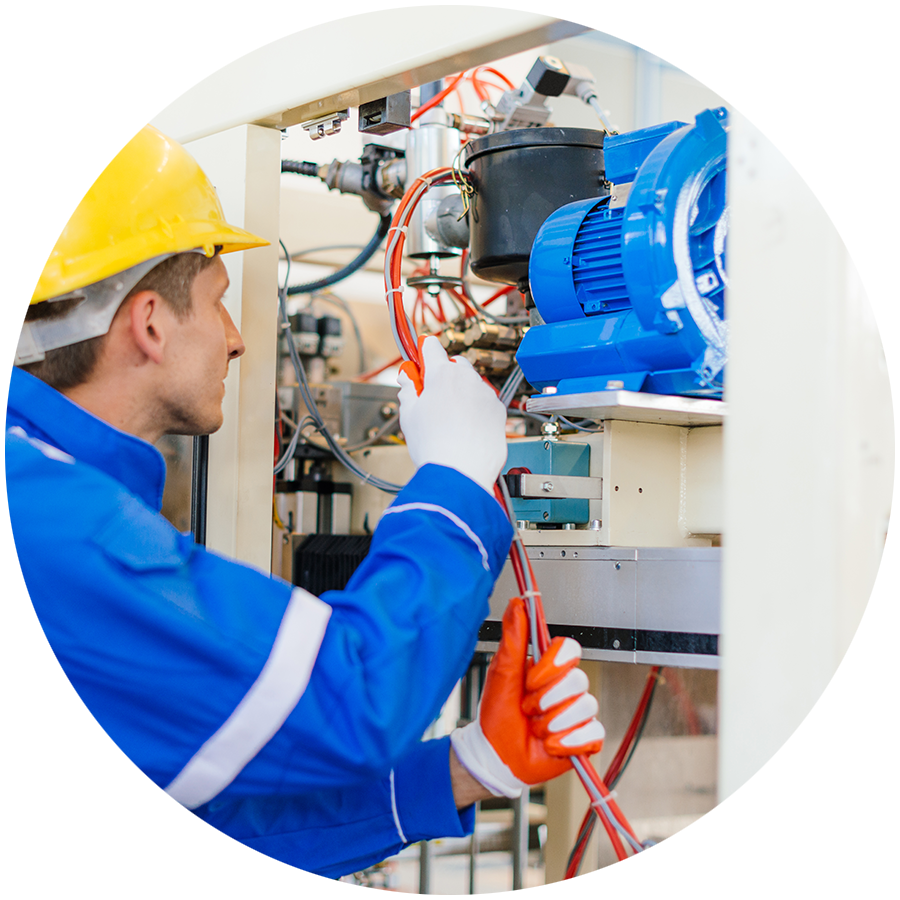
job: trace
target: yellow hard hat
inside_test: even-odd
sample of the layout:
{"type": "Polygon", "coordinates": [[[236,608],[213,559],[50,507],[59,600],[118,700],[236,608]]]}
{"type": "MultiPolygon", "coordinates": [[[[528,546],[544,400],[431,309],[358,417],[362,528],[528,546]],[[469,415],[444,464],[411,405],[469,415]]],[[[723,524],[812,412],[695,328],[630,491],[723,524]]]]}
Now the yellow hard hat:
{"type": "Polygon", "coordinates": [[[211,257],[218,246],[223,253],[267,245],[269,241],[227,223],[215,189],[193,157],[181,145],[148,124],[118,154],[91,187],[64,228],[44,268],[30,304],[56,298],[95,283],[153,258],[199,249],[211,257]]]}

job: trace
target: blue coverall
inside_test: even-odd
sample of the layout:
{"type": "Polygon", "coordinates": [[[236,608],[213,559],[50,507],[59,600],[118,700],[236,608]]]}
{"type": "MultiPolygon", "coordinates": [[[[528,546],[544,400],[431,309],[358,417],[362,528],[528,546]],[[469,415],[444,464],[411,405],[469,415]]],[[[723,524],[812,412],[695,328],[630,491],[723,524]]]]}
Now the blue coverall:
{"type": "Polygon", "coordinates": [[[367,867],[417,840],[470,833],[473,812],[456,810],[449,780],[449,739],[419,741],[468,663],[513,532],[499,505],[486,491],[455,470],[433,465],[422,467],[382,517],[367,557],[344,590],[324,593],[321,598],[196,545],[159,515],[166,465],[155,447],[102,421],[23,370],[13,369],[7,418],[6,463],[10,515],[22,571],[41,625],[60,663],[84,702],[111,738],[151,779],[207,822],[261,852],[308,871],[335,877],[367,867]]]}

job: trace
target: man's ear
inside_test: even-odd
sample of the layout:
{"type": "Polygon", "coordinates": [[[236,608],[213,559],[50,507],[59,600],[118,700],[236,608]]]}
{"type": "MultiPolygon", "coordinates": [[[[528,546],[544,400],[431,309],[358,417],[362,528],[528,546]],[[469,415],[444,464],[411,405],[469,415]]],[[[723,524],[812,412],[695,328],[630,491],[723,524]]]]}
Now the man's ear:
{"type": "Polygon", "coordinates": [[[168,319],[163,298],[157,292],[150,290],[143,290],[132,296],[128,312],[130,333],[137,347],[150,361],[159,364],[163,361],[168,335],[167,331],[168,319]]]}

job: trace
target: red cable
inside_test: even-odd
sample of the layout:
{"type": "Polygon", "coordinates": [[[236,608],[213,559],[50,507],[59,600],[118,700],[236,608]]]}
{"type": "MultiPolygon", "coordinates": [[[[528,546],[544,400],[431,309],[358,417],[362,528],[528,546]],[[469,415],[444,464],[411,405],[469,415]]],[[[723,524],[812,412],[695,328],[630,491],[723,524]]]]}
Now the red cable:
{"type": "Polygon", "coordinates": [[[373,370],[371,370],[356,377],[355,381],[365,382],[370,380],[390,368],[401,363],[403,361],[403,357],[398,355],[398,356],[381,366],[373,370]]]}
{"type": "MultiPolygon", "coordinates": [[[[645,686],[628,728],[612,761],[603,777],[604,782],[611,783],[617,779],[623,762],[631,750],[638,730],[653,692],[654,683],[661,671],[662,666],[653,666],[648,674],[645,686]]],[[[573,851],[572,861],[566,872],[565,878],[574,877],[580,867],[588,841],[588,834],[573,851]]],[[[589,806],[579,828],[578,833],[584,832],[591,817],[594,813],[593,807],[589,806]]]]}
{"type": "Polygon", "coordinates": [[[465,75],[465,71],[455,76],[453,80],[437,94],[414,112],[411,117],[411,122],[416,121],[420,116],[440,103],[450,93],[454,90],[465,75]]]}
{"type": "Polygon", "coordinates": [[[515,87],[509,79],[498,70],[490,66],[478,66],[474,72],[485,71],[498,77],[505,85],[510,90],[515,90],[515,87]]]}
{"type": "MultiPolygon", "coordinates": [[[[400,263],[405,236],[402,230],[391,252],[394,256],[386,261],[386,268],[390,275],[390,282],[386,281],[386,290],[390,296],[398,337],[409,358],[420,369],[421,363],[415,338],[410,332],[409,325],[402,304],[400,263]]],[[[520,557],[517,541],[510,547],[510,558],[520,592],[524,597],[528,591],[524,571],[527,566],[530,582],[535,588],[533,595],[538,647],[541,656],[546,652],[550,643],[550,637],[537,584],[527,552],[520,557]]],[[[636,844],[641,846],[630,825],[612,798],[608,789],[587,756],[577,756],[584,773],[578,774],[590,795],[588,780],[603,799],[609,812],[636,844]]],[[[451,176],[451,170],[446,167],[429,172],[417,179],[404,195],[395,214],[388,233],[406,225],[418,200],[420,184],[430,185],[451,176]]],[[[610,822],[606,822],[606,813],[597,809],[599,817],[606,827],[617,854],[625,852],[610,822]]],[[[495,493],[502,506],[506,508],[502,492],[498,483],[495,487],[495,493]]],[[[597,807],[602,805],[597,800],[597,807]]]]}
{"type": "Polygon", "coordinates": [[[489,96],[482,86],[482,82],[477,77],[477,69],[470,74],[469,79],[478,99],[483,102],[489,102],[489,96]]]}
{"type": "Polygon", "coordinates": [[[608,783],[614,781],[619,774],[621,767],[628,755],[653,692],[654,683],[661,670],[662,666],[653,666],[648,674],[644,689],[633,717],[618,749],[604,776],[604,781],[608,783]]]}

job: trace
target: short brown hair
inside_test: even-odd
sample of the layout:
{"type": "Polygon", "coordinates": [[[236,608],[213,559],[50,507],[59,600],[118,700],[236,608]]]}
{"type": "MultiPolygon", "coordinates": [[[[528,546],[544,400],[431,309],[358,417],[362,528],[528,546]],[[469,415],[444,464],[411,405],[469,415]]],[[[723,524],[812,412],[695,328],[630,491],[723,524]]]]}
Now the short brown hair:
{"type": "MultiPolygon", "coordinates": [[[[123,308],[128,300],[140,291],[151,290],[160,294],[181,321],[190,315],[192,307],[191,288],[195,277],[209,265],[214,257],[209,258],[199,253],[189,252],[176,255],[165,260],[145,275],[124,299],[119,309],[123,308]]],[[[20,367],[57,390],[70,389],[88,380],[95,366],[106,335],[102,335],[46,352],[44,360],[20,367]]],[[[30,307],[25,321],[62,317],[81,301],[41,302],[30,307]]]]}

